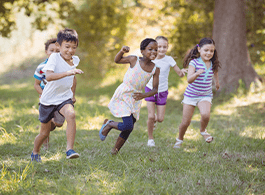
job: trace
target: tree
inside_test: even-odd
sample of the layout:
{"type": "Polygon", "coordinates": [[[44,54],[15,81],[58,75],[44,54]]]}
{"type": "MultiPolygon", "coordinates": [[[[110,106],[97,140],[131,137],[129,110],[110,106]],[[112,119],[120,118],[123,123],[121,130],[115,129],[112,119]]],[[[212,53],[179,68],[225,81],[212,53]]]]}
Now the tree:
{"type": "Polygon", "coordinates": [[[118,51],[121,49],[127,30],[127,24],[129,17],[128,11],[120,0],[85,0],[76,10],[76,11],[72,13],[72,17],[68,19],[68,24],[70,28],[74,28],[77,32],[79,36],[80,43],[78,51],[82,60],[79,66],[87,73],[85,74],[91,77],[97,77],[107,72],[109,68],[115,65],[113,60],[118,51]]]}
{"type": "Polygon", "coordinates": [[[23,10],[25,15],[29,16],[33,15],[35,20],[32,24],[35,28],[39,30],[43,30],[47,29],[48,25],[54,23],[59,24],[60,22],[63,26],[63,20],[67,19],[70,13],[74,12],[75,7],[71,0],[0,0],[0,35],[3,37],[9,37],[12,30],[14,30],[16,25],[15,18],[14,14],[23,10]]]}
{"type": "Polygon", "coordinates": [[[246,31],[245,4],[244,0],[215,0],[214,21],[213,34],[213,38],[215,41],[219,59],[222,65],[222,67],[219,71],[220,89],[224,89],[227,93],[232,92],[238,87],[240,78],[244,82],[246,87],[250,86],[251,82],[255,81],[258,77],[258,76],[251,64],[248,53],[246,31]]]}

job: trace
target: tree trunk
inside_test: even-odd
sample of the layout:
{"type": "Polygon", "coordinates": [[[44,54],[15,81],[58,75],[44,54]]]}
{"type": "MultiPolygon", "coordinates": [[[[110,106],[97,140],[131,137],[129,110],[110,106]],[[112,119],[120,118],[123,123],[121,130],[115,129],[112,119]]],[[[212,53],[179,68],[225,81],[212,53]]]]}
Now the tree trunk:
{"type": "Polygon", "coordinates": [[[240,78],[244,82],[247,88],[250,86],[251,82],[255,81],[258,76],[251,64],[250,60],[248,56],[248,52],[246,34],[245,4],[244,0],[215,0],[214,20],[213,37],[215,41],[216,45],[216,49],[218,53],[219,60],[222,66],[218,71],[219,75],[220,89],[225,91],[226,93],[233,92],[238,86],[240,78]]]}

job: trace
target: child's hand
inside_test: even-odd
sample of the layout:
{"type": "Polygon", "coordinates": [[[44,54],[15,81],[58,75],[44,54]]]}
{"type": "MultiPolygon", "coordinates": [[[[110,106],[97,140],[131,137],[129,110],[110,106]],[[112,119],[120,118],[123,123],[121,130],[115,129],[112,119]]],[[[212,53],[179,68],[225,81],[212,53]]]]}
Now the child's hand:
{"type": "Polygon", "coordinates": [[[85,73],[81,70],[79,69],[75,69],[67,71],[67,75],[69,76],[79,74],[85,73]]]}
{"type": "Polygon", "coordinates": [[[183,68],[182,70],[181,68],[182,75],[185,76],[185,73],[188,73],[188,69],[183,68]]]}
{"type": "Polygon", "coordinates": [[[137,101],[138,101],[144,98],[143,93],[134,93],[132,97],[137,101]]]}
{"type": "Polygon", "coordinates": [[[122,52],[127,53],[130,51],[130,47],[126,46],[123,46],[121,50],[122,52]]]}
{"type": "Polygon", "coordinates": [[[204,72],[204,69],[199,69],[196,73],[198,76],[204,72]]]}
{"type": "Polygon", "coordinates": [[[217,91],[220,87],[220,84],[218,83],[215,84],[216,89],[217,91]]]}

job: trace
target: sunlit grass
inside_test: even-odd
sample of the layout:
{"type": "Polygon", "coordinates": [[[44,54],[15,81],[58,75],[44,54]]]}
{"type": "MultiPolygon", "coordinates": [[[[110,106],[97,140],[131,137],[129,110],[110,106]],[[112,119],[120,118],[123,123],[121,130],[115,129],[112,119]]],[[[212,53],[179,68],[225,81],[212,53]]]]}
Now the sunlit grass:
{"type": "Polygon", "coordinates": [[[40,129],[40,124],[38,120],[38,96],[33,87],[32,79],[20,81],[20,85],[8,84],[0,87],[0,96],[1,100],[0,109],[0,149],[1,153],[0,162],[0,194],[155,194],[261,194],[265,192],[264,183],[265,176],[264,172],[265,150],[264,113],[265,95],[264,88],[256,88],[245,94],[233,94],[225,101],[219,97],[214,100],[211,113],[211,118],[207,129],[210,134],[214,136],[214,141],[210,144],[206,143],[200,133],[200,115],[197,107],[185,137],[183,147],[178,150],[172,148],[178,135],[178,127],[182,118],[182,107],[181,103],[186,85],[185,79],[176,79],[175,73],[171,73],[168,103],[164,122],[157,125],[154,135],[156,144],[156,148],[148,148],[146,144],[148,139],[146,122],[147,118],[147,108],[144,100],[139,119],[129,139],[116,157],[109,154],[119,134],[117,130],[112,130],[104,142],[99,140],[98,132],[105,118],[122,121],[112,116],[107,106],[116,88],[123,81],[118,72],[113,71],[105,77],[103,82],[89,83],[84,79],[78,79],[75,108],[77,128],[75,143],[75,149],[80,155],[80,159],[66,160],[65,156],[66,144],[66,123],[61,127],[50,133],[50,147],[48,151],[41,150],[42,160],[41,164],[30,162],[30,155],[32,151],[34,139],[40,129]]]}

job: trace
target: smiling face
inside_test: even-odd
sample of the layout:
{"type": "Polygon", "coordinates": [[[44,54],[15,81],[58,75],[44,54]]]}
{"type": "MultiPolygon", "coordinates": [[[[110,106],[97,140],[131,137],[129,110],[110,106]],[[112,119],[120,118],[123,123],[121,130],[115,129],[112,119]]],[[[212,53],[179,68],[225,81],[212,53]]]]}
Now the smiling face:
{"type": "Polygon", "coordinates": [[[70,42],[69,40],[69,42],[65,41],[63,41],[61,45],[58,44],[60,49],[60,53],[63,59],[67,62],[71,61],[72,60],[72,56],[75,54],[77,47],[77,43],[73,41],[70,42]]]}
{"type": "Polygon", "coordinates": [[[49,57],[52,53],[56,53],[60,52],[59,47],[56,45],[58,44],[52,43],[48,46],[48,48],[49,49],[45,50],[46,55],[47,53],[48,59],[49,57]]]}
{"type": "Polygon", "coordinates": [[[163,58],[165,56],[168,49],[168,42],[166,40],[162,39],[158,39],[157,41],[158,45],[158,52],[157,57],[159,58],[163,58]]]}
{"type": "Polygon", "coordinates": [[[201,47],[198,47],[198,51],[200,54],[200,56],[204,62],[209,62],[213,56],[214,55],[215,47],[213,44],[206,44],[201,47]]]}
{"type": "Polygon", "coordinates": [[[151,60],[154,60],[156,58],[157,54],[158,47],[157,42],[150,42],[143,51],[142,49],[141,51],[142,55],[147,58],[151,60]]]}

